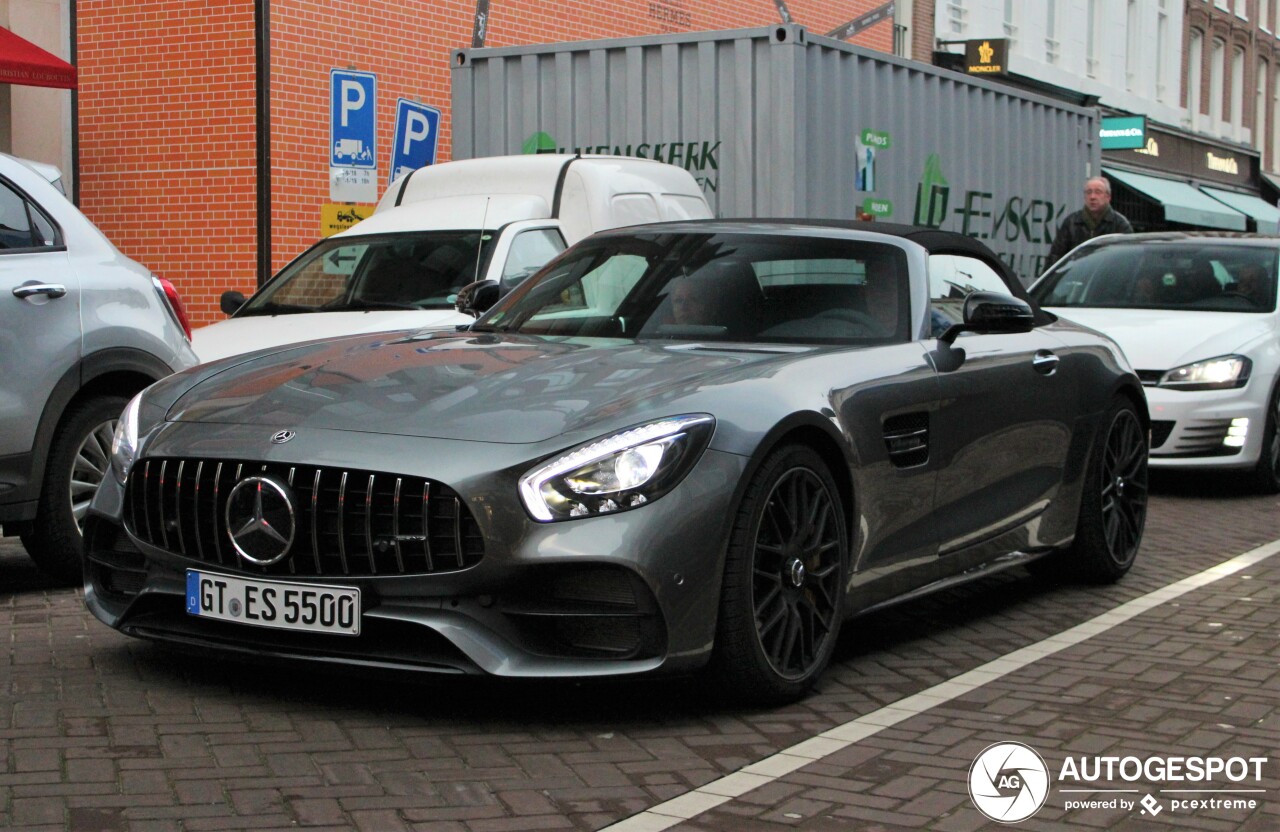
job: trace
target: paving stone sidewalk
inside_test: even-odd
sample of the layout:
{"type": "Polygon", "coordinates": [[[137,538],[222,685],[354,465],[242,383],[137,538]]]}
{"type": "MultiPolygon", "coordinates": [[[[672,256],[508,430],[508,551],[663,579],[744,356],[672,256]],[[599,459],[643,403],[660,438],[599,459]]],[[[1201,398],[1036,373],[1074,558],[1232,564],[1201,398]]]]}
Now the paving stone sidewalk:
{"type": "MultiPolygon", "coordinates": [[[[759,710],[726,705],[702,694],[695,680],[522,684],[485,681],[423,683],[351,673],[334,674],[200,658],[123,637],[91,619],[77,590],[49,586],[8,539],[0,549],[0,829],[147,832],[151,830],[332,829],[492,832],[540,829],[600,830],[844,724],[1280,536],[1280,501],[1216,485],[1169,480],[1157,491],[1141,558],[1127,579],[1112,587],[1061,586],[1011,573],[851,622],[842,635],[835,663],[814,695],[790,707],[759,710]]],[[[688,821],[680,829],[999,829],[975,810],[965,788],[968,767],[986,744],[1014,738],[1038,749],[1054,771],[1066,754],[1280,756],[1274,715],[1280,708],[1280,609],[1276,596],[1280,560],[1221,581],[857,743],[688,821]]],[[[1274,760],[1261,787],[1269,790],[1259,809],[1242,816],[1165,810],[1155,816],[1065,809],[1058,793],[1021,829],[1280,829],[1274,760]]]]}

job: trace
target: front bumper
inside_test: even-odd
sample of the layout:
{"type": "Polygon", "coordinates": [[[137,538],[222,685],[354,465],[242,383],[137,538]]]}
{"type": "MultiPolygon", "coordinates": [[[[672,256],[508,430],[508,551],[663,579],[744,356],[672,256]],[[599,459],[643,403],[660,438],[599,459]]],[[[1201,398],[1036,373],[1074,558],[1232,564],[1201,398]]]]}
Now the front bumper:
{"type": "Polygon", "coordinates": [[[1236,390],[1186,392],[1153,387],[1145,387],[1152,424],[1150,463],[1152,468],[1190,468],[1245,469],[1254,467],[1261,455],[1269,391],[1260,379],[1253,379],[1244,387],[1236,390]]]}
{"type": "MultiPolygon", "coordinates": [[[[291,447],[240,449],[238,456],[289,466],[320,458],[328,465],[427,477],[449,484],[473,516],[483,540],[483,556],[461,568],[429,574],[317,574],[308,571],[309,556],[290,568],[300,582],[360,588],[362,614],[359,636],[302,632],[213,620],[185,613],[187,569],[252,578],[267,574],[232,553],[219,563],[206,551],[202,560],[191,545],[136,532],[123,487],[109,476],[94,501],[86,527],[85,598],[97,619],[132,636],[251,656],[444,673],[480,673],[512,677],[603,676],[693,669],[708,660],[714,636],[725,548],[736,490],[748,460],[737,455],[708,450],[676,489],[640,509],[546,525],[528,519],[518,501],[515,482],[529,463],[495,464],[520,452],[516,446],[362,435],[358,444],[318,431],[291,447]],[[344,455],[333,448],[360,448],[344,455]]],[[[189,455],[216,446],[225,455],[225,437],[201,437],[197,426],[180,426],[146,449],[150,457],[178,450],[189,455]]],[[[185,521],[170,517],[171,531],[185,521]]],[[[272,580],[290,580],[276,571],[272,580]]]]}

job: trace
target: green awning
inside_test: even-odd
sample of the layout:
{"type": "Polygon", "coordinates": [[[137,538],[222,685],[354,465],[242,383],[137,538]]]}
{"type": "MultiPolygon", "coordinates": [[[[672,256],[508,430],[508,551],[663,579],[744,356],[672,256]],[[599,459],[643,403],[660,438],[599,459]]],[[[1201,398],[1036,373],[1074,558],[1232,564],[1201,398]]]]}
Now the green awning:
{"type": "Polygon", "coordinates": [[[1259,233],[1276,234],[1280,229],[1280,209],[1253,195],[1223,190],[1201,185],[1200,189],[1211,197],[1224,203],[1230,207],[1253,218],[1259,233]]]}
{"type": "Polygon", "coordinates": [[[1227,230],[1243,231],[1247,230],[1247,220],[1244,214],[1209,196],[1187,183],[1110,168],[1103,168],[1105,174],[1162,205],[1166,221],[1207,228],[1227,230]]]}

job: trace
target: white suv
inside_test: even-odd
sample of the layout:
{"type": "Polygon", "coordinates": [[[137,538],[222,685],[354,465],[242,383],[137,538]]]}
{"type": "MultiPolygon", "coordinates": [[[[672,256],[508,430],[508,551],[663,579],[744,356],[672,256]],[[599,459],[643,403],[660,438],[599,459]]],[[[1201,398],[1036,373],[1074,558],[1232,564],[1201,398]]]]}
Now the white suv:
{"type": "Polygon", "coordinates": [[[70,582],[81,578],[81,520],[98,485],[106,474],[113,432],[123,406],[142,388],[175,371],[196,363],[180,298],[171,285],[120,253],[42,174],[15,157],[0,154],[0,360],[5,365],[0,375],[0,525],[5,535],[18,534],[35,563],[55,578],[70,582]]]}

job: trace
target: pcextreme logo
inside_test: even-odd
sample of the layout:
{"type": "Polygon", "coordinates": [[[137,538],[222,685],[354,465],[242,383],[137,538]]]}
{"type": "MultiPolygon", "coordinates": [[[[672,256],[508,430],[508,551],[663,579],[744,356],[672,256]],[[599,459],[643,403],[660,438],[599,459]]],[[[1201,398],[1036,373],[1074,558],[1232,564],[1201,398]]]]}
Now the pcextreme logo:
{"type": "Polygon", "coordinates": [[[1049,794],[1050,778],[1047,766],[1039,754],[1029,746],[1015,742],[1003,742],[990,745],[978,755],[970,769],[968,786],[970,795],[976,807],[989,819],[1003,823],[1018,823],[1034,815],[1044,804],[1049,794]]]}

